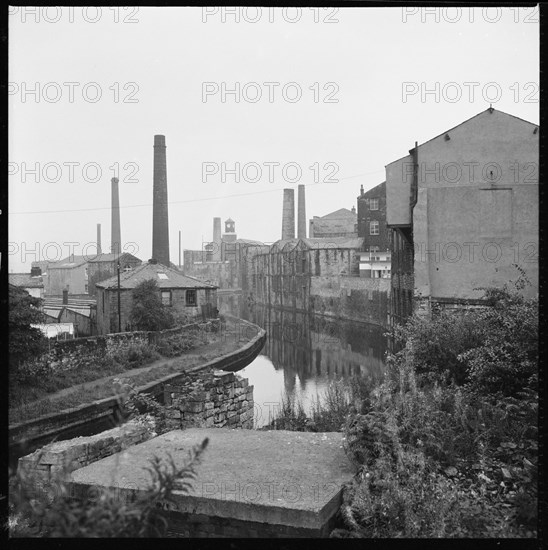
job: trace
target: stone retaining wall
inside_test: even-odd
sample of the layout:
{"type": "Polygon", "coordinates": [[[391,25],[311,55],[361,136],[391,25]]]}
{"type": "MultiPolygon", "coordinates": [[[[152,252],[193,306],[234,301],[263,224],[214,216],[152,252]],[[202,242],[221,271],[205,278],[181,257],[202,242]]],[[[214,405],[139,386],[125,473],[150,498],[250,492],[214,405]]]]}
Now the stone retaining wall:
{"type": "Polygon", "coordinates": [[[174,538],[186,537],[195,538],[327,538],[334,527],[334,517],[318,529],[298,527],[283,525],[238,520],[233,518],[226,518],[196,514],[167,512],[168,526],[167,536],[174,538]]]}
{"type": "MultiPolygon", "coordinates": [[[[55,437],[76,434],[81,430],[100,422],[116,417],[119,406],[118,397],[111,397],[56,413],[48,414],[36,419],[9,425],[9,435],[10,455],[20,456],[24,453],[43,445],[55,437]]],[[[238,320],[241,326],[238,333],[242,336],[250,336],[251,330],[255,331],[256,335],[246,344],[237,350],[191,369],[194,372],[216,369],[238,370],[250,364],[260,352],[266,340],[266,334],[264,330],[246,321],[238,320]]],[[[136,389],[142,393],[147,393],[157,398],[161,398],[166,384],[178,384],[180,380],[185,380],[189,373],[171,374],[159,380],[153,381],[136,389]]]]}
{"type": "Polygon", "coordinates": [[[201,323],[193,323],[168,329],[161,331],[139,331],[116,333],[99,336],[54,342],[51,347],[57,355],[63,356],[64,354],[81,350],[89,352],[105,349],[109,343],[140,341],[146,341],[151,345],[159,343],[164,339],[174,335],[180,335],[210,327],[214,331],[220,329],[220,321],[216,319],[201,323]]]}
{"type": "Polygon", "coordinates": [[[105,457],[110,456],[130,446],[146,441],[155,435],[152,427],[141,422],[131,421],[123,425],[89,437],[79,437],[72,439],[53,443],[19,459],[18,464],[18,472],[22,477],[25,488],[30,496],[45,492],[50,494],[50,498],[54,498],[56,490],[63,490],[58,482],[67,479],[70,472],[88,465],[105,457]]]}
{"type": "Polygon", "coordinates": [[[239,427],[249,429],[253,429],[253,386],[249,386],[247,380],[231,372],[221,371],[206,374],[192,374],[174,384],[165,384],[164,389],[164,405],[168,408],[167,415],[167,422],[169,429],[178,429],[192,427],[239,427]]]}

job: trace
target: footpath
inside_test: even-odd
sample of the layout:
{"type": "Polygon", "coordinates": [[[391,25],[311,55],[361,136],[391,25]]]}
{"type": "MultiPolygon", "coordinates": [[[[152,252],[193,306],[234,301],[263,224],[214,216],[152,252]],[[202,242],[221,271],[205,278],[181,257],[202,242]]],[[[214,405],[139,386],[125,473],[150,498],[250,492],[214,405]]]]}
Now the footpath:
{"type": "Polygon", "coordinates": [[[53,411],[48,410],[52,403],[63,401],[68,407],[90,403],[98,399],[115,395],[114,386],[116,379],[123,379],[136,385],[151,382],[155,379],[178,372],[183,372],[197,366],[202,363],[204,364],[216,358],[235,351],[245,343],[245,339],[241,338],[237,329],[232,323],[228,322],[221,336],[213,342],[204,345],[185,352],[175,357],[166,358],[162,357],[147,365],[110,375],[87,382],[68,387],[10,411],[10,423],[14,421],[19,422],[22,415],[16,413],[32,408],[40,414],[46,414],[53,411]]]}

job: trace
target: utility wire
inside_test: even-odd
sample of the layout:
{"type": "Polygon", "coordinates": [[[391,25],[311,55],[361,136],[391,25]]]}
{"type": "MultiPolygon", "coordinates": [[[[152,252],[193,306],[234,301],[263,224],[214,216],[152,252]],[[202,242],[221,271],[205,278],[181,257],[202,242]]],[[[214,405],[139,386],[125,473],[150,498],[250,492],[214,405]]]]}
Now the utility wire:
{"type": "MultiPolygon", "coordinates": [[[[286,185],[285,187],[260,191],[214,197],[191,199],[176,201],[169,201],[167,205],[206,201],[219,200],[236,197],[240,197],[260,194],[277,192],[288,188],[286,185]]],[[[26,214],[51,214],[56,213],[79,212],[107,210],[111,210],[111,206],[106,207],[87,208],[77,209],[70,209],[50,211],[38,211],[16,212],[10,212],[11,215],[26,214]]],[[[305,184],[298,184],[308,186],[319,185],[327,183],[337,183],[342,180],[346,180],[373,174],[379,173],[382,171],[378,171],[374,172],[364,173],[337,179],[337,182],[317,182],[305,184]]],[[[154,205],[151,203],[143,204],[119,206],[120,209],[150,207],[154,205]]]]}

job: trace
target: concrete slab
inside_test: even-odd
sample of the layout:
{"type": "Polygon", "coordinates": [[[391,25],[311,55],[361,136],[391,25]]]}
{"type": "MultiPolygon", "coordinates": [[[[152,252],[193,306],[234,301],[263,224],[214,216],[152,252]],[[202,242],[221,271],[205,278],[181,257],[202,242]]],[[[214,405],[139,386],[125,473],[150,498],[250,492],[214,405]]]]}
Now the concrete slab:
{"type": "Polygon", "coordinates": [[[223,428],[198,428],[169,432],[77,470],[72,473],[73,484],[76,491],[92,486],[111,487],[123,493],[146,489],[151,477],[145,469],[153,455],[164,457],[171,453],[177,466],[183,464],[191,447],[209,437],[209,444],[198,467],[191,495],[176,494],[176,503],[168,509],[185,514],[194,514],[309,529],[321,529],[336,512],[342,500],[342,484],[353,478],[354,470],[343,451],[342,433],[320,433],[277,431],[261,431],[223,428]]]}

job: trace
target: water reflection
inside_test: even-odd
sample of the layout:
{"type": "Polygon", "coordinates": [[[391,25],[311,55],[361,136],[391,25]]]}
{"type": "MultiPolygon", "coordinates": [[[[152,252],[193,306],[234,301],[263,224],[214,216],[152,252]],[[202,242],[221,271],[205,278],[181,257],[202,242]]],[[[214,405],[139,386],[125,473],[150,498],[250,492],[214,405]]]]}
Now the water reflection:
{"type": "Polygon", "coordinates": [[[267,330],[267,339],[261,355],[247,367],[239,372],[254,385],[255,415],[257,427],[265,425],[275,408],[280,406],[281,396],[284,392],[293,399],[299,399],[308,411],[320,397],[330,381],[353,376],[366,376],[379,381],[384,371],[384,360],[387,344],[383,328],[372,325],[338,320],[291,311],[282,311],[264,307],[255,307],[248,319],[267,330]]]}

